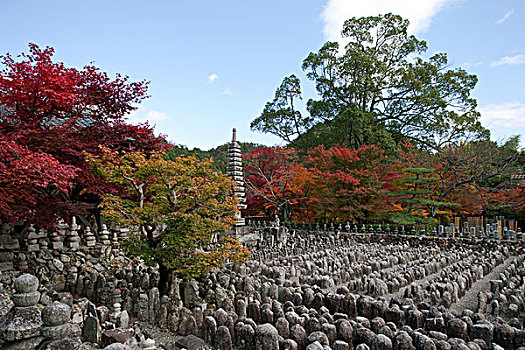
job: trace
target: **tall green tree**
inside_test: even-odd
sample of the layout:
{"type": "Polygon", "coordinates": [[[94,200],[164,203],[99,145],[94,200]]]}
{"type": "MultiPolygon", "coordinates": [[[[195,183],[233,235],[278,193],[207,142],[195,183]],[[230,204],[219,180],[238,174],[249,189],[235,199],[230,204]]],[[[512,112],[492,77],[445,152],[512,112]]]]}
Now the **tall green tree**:
{"type": "Polygon", "coordinates": [[[294,74],[284,78],[282,83],[277,89],[273,101],[267,103],[261,115],[251,122],[251,129],[261,132],[274,134],[287,142],[291,142],[294,138],[303,134],[310,128],[312,119],[307,116],[303,116],[297,109],[297,101],[302,99],[302,93],[299,79],[294,74]]]}
{"type": "MultiPolygon", "coordinates": [[[[396,15],[383,15],[349,19],[344,24],[342,36],[350,42],[342,49],[337,42],[326,42],[318,52],[309,54],[302,65],[307,77],[315,83],[319,98],[307,101],[309,116],[299,119],[305,127],[321,123],[328,123],[351,113],[352,118],[347,118],[347,139],[354,148],[369,143],[378,129],[385,129],[394,140],[410,139],[427,148],[435,148],[468,136],[479,138],[486,137],[488,132],[480,124],[475,100],[469,95],[477,82],[477,77],[461,69],[449,69],[447,54],[438,52],[427,59],[420,57],[427,49],[427,43],[407,33],[409,22],[396,15]],[[363,116],[368,117],[366,127],[362,127],[363,116]]],[[[264,110],[262,116],[252,122],[252,129],[264,132],[271,132],[279,136],[279,132],[286,135],[282,139],[290,142],[290,118],[283,120],[280,116],[288,110],[276,104],[270,113],[264,110]]]]}
{"type": "Polygon", "coordinates": [[[366,144],[380,144],[382,148],[389,154],[395,153],[396,148],[396,144],[390,133],[379,123],[375,120],[374,116],[370,113],[359,110],[355,105],[343,111],[334,119],[323,122],[317,123],[305,133],[296,138],[293,142],[293,147],[299,150],[310,150],[318,146],[322,145],[326,147],[335,147],[340,145],[344,145],[354,150],[361,148],[366,144]]]}

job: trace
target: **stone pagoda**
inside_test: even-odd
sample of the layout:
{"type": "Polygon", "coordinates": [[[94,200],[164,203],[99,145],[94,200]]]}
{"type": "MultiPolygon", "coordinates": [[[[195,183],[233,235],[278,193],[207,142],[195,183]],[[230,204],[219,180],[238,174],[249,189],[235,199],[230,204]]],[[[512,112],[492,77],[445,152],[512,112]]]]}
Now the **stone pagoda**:
{"type": "Polygon", "coordinates": [[[239,200],[238,209],[235,217],[236,221],[234,229],[236,233],[241,233],[242,231],[241,227],[245,227],[245,219],[241,217],[241,210],[246,208],[246,204],[243,203],[246,201],[245,194],[244,180],[241,153],[241,147],[237,141],[236,130],[237,129],[233,128],[233,136],[228,149],[228,168],[227,166],[228,176],[234,181],[233,193],[239,200]]]}

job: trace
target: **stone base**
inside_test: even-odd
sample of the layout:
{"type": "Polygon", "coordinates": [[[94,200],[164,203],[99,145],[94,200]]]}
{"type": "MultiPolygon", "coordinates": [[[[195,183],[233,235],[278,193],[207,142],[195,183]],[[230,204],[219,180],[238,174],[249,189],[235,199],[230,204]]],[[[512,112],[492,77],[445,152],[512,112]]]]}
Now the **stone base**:
{"type": "Polygon", "coordinates": [[[22,350],[33,349],[37,347],[43,340],[44,338],[40,336],[31,338],[19,341],[12,342],[8,342],[0,345],[1,349],[6,350],[22,350]]]}
{"type": "Polygon", "coordinates": [[[102,337],[101,342],[104,347],[109,345],[113,343],[120,343],[130,345],[133,343],[134,331],[133,329],[122,329],[119,328],[115,329],[107,330],[102,333],[102,337]]]}
{"type": "Polygon", "coordinates": [[[205,343],[204,340],[193,335],[189,335],[184,337],[177,340],[174,345],[174,348],[182,348],[190,350],[198,350],[205,349],[207,348],[205,343]]]}
{"type": "Polygon", "coordinates": [[[12,250],[19,249],[20,247],[17,239],[14,238],[10,235],[0,235],[0,249],[7,250],[12,250]]]}
{"type": "Polygon", "coordinates": [[[40,334],[40,327],[42,323],[40,310],[35,306],[31,306],[27,307],[13,307],[0,321],[0,338],[10,341],[17,341],[41,335],[40,334]]]}
{"type": "Polygon", "coordinates": [[[63,350],[75,350],[80,349],[80,344],[81,346],[80,340],[74,340],[70,338],[63,338],[65,339],[53,340],[47,340],[42,342],[38,347],[39,350],[54,350],[58,349],[63,350]]]}
{"type": "Polygon", "coordinates": [[[66,245],[68,248],[77,249],[81,246],[80,245],[79,242],[67,242],[66,245]]]}
{"type": "Polygon", "coordinates": [[[14,255],[12,251],[0,251],[0,262],[12,262],[14,258],[14,255]]]}
{"type": "Polygon", "coordinates": [[[67,337],[75,338],[81,336],[81,330],[79,326],[75,324],[68,324],[70,323],[58,326],[42,326],[41,330],[41,334],[45,337],[49,339],[59,339],[67,337]]]}
{"type": "Polygon", "coordinates": [[[61,250],[65,247],[64,246],[63,242],[59,241],[60,242],[56,241],[58,242],[52,242],[51,244],[51,248],[54,250],[61,250]]]}
{"type": "Polygon", "coordinates": [[[32,252],[39,251],[40,250],[40,246],[38,244],[36,245],[29,245],[27,246],[27,250],[28,252],[32,252]]]}
{"type": "Polygon", "coordinates": [[[17,293],[13,294],[11,298],[15,304],[16,305],[20,307],[25,308],[30,307],[37,304],[40,298],[40,292],[36,291],[35,292],[23,293],[17,293]]]}
{"type": "Polygon", "coordinates": [[[8,262],[4,262],[0,263],[0,271],[4,272],[5,271],[9,271],[14,269],[14,266],[12,261],[8,262]]]}

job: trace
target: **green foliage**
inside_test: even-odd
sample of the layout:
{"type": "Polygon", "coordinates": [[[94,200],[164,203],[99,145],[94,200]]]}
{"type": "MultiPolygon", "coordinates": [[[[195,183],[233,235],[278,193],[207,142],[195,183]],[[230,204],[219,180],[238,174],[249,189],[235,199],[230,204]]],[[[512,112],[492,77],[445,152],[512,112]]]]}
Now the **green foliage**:
{"type": "Polygon", "coordinates": [[[378,123],[372,114],[361,111],[355,106],[350,106],[333,119],[317,123],[305,133],[296,138],[292,143],[293,147],[299,150],[309,150],[321,145],[328,147],[333,147],[339,145],[345,145],[352,149],[358,149],[366,144],[377,144],[389,154],[395,153],[396,145],[391,134],[385,130],[384,125],[378,123]]]}
{"type": "Polygon", "coordinates": [[[103,156],[86,155],[87,159],[103,176],[109,182],[123,186],[128,195],[107,194],[102,201],[102,214],[110,221],[125,226],[139,226],[139,232],[130,236],[129,240],[125,245],[130,253],[141,257],[149,264],[160,264],[166,271],[173,271],[183,278],[193,277],[214,268],[220,267],[227,259],[240,262],[248,257],[249,252],[232,238],[224,235],[231,227],[236,209],[236,200],[230,195],[232,184],[230,179],[212,169],[210,160],[199,160],[193,156],[181,156],[168,161],[165,153],[156,153],[148,157],[139,152],[124,153],[119,155],[103,148],[103,156]],[[220,237],[215,240],[217,233],[220,237]]]}
{"type": "MultiPolygon", "coordinates": [[[[208,152],[209,156],[213,159],[215,169],[223,173],[227,173],[228,154],[228,150],[229,144],[225,144],[209,150],[208,152]]],[[[260,146],[259,144],[248,142],[238,142],[241,148],[241,153],[249,153],[255,148],[260,146]]]]}
{"type": "Polygon", "coordinates": [[[178,144],[176,145],[169,145],[171,146],[166,152],[166,157],[165,155],[166,160],[170,160],[172,161],[176,160],[179,156],[195,156],[197,159],[202,160],[209,158],[207,152],[202,150],[199,148],[195,147],[191,149],[184,145],[178,144]]]}
{"type": "Polygon", "coordinates": [[[251,129],[261,132],[273,134],[290,143],[293,138],[303,134],[311,125],[311,118],[302,116],[300,112],[296,110],[295,103],[297,99],[302,99],[302,95],[300,81],[294,74],[284,78],[280,86],[276,91],[273,101],[266,104],[261,115],[251,122],[251,129]]]}
{"type": "Polygon", "coordinates": [[[396,213],[391,216],[390,219],[392,222],[401,225],[417,225],[421,224],[426,225],[431,225],[433,221],[426,218],[425,218],[421,212],[414,212],[409,215],[405,213],[396,213]]]}
{"type": "MultiPolygon", "coordinates": [[[[228,154],[228,149],[229,145],[228,143],[218,146],[207,151],[204,151],[198,148],[189,149],[183,145],[174,145],[166,151],[166,160],[174,160],[178,157],[183,155],[186,156],[193,156],[200,160],[206,160],[212,157],[213,161],[213,168],[221,173],[226,174],[227,170],[228,154]]],[[[241,152],[248,153],[253,149],[260,146],[259,144],[248,142],[238,142],[241,148],[241,152]]]]}
{"type": "Polygon", "coordinates": [[[412,167],[401,170],[404,175],[400,178],[399,182],[403,184],[404,188],[391,192],[389,196],[394,199],[394,203],[397,202],[399,210],[392,213],[390,220],[397,224],[409,225],[418,224],[428,224],[432,223],[429,213],[431,213],[433,208],[459,206],[455,203],[438,201],[431,199],[433,192],[426,187],[436,182],[440,179],[435,176],[427,176],[425,175],[435,174],[436,170],[431,168],[416,168],[412,167]]]}
{"type": "Polygon", "coordinates": [[[462,69],[448,69],[448,60],[446,54],[438,53],[427,59],[419,57],[427,48],[427,43],[407,34],[408,21],[392,14],[349,19],[345,23],[341,34],[350,41],[342,51],[336,42],[325,43],[317,53],[310,53],[303,62],[302,67],[308,78],[315,83],[319,98],[307,101],[308,116],[300,116],[292,102],[294,97],[300,97],[300,88],[288,89],[291,78],[294,87],[298,86],[298,81],[289,76],[277,90],[275,99],[267,104],[261,116],[251,123],[252,130],[273,133],[289,143],[295,137],[303,134],[314,125],[326,123],[305,140],[299,140],[298,144],[308,146],[330,141],[331,136],[344,140],[354,149],[373,142],[385,133],[389,135],[384,146],[389,147],[391,140],[402,141],[408,138],[427,148],[436,148],[465,137],[486,138],[489,133],[480,124],[475,100],[469,96],[478,78],[462,69]],[[341,136],[339,130],[334,130],[329,122],[339,119],[338,123],[345,126],[347,135],[341,136]]]}

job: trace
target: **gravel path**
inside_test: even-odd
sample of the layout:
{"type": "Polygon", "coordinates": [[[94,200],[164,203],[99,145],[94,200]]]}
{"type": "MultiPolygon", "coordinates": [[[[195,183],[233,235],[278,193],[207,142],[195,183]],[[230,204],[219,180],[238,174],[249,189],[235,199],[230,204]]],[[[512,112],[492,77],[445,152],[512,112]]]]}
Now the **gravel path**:
{"type": "MultiPolygon", "coordinates": [[[[457,302],[451,305],[450,310],[454,310],[460,312],[467,308],[474,311],[477,306],[477,296],[480,291],[490,290],[490,280],[498,279],[499,274],[505,270],[510,264],[514,260],[515,256],[512,256],[508,258],[501,264],[495,267],[492,272],[485,276],[481,279],[473,283],[472,288],[457,302]]],[[[414,283],[420,285],[427,281],[435,279],[443,272],[441,270],[433,274],[426,276],[425,278],[414,281],[414,283]]],[[[404,290],[410,286],[405,286],[395,293],[384,295],[387,300],[394,296],[401,298],[404,294],[404,290]]]]}
{"type": "MultiPolygon", "coordinates": [[[[460,313],[466,309],[475,310],[477,306],[477,296],[480,291],[485,291],[490,289],[490,280],[498,279],[500,273],[504,271],[514,260],[517,256],[511,256],[502,263],[494,268],[490,273],[474,283],[467,293],[458,301],[452,304],[449,309],[460,313]]],[[[442,269],[437,272],[423,278],[413,282],[419,285],[438,278],[441,275],[442,269]]],[[[388,300],[395,296],[402,298],[404,293],[405,289],[410,287],[409,285],[401,288],[396,293],[387,294],[382,296],[387,300],[388,300]]],[[[326,292],[334,292],[340,286],[338,285],[323,290],[326,292]]],[[[385,269],[385,271],[390,271],[399,266],[398,265],[385,269]]],[[[343,283],[344,286],[347,283],[343,283]]],[[[297,276],[295,279],[298,280],[297,276]]]]}
{"type": "Polygon", "coordinates": [[[495,267],[492,272],[485,276],[481,279],[473,283],[472,287],[470,289],[460,300],[450,306],[451,311],[461,312],[466,309],[475,310],[477,306],[477,296],[480,291],[490,290],[490,280],[498,279],[499,274],[505,270],[515,258],[515,256],[510,256],[501,264],[495,267]]]}

